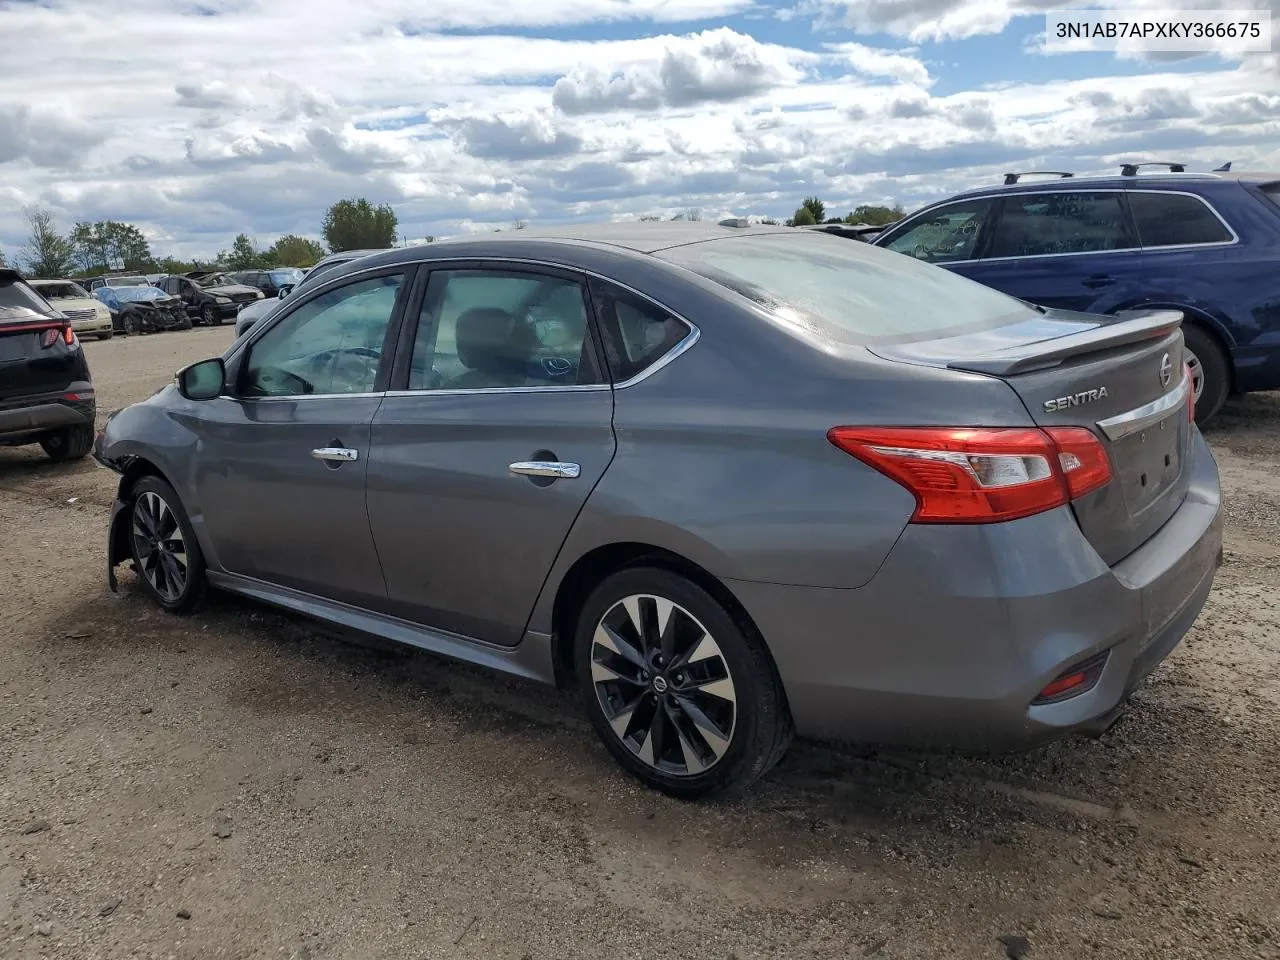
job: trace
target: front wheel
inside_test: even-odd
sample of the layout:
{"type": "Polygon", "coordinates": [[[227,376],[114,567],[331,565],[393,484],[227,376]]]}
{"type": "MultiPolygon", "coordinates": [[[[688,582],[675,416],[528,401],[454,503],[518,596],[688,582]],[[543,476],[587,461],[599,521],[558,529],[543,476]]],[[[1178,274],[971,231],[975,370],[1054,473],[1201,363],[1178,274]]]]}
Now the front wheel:
{"type": "Polygon", "coordinates": [[[205,564],[201,550],[179,498],[171,486],[159,477],[145,476],[133,487],[129,521],[129,538],[134,565],[146,591],[161,608],[173,613],[186,613],[193,609],[202,597],[205,586],[205,564]]]}
{"type": "Polygon", "coordinates": [[[201,320],[204,325],[209,326],[215,326],[220,324],[220,320],[214,307],[212,304],[205,304],[201,310],[201,320]]]}
{"type": "Polygon", "coordinates": [[[112,338],[114,331],[112,330],[108,330],[99,334],[98,339],[101,340],[108,340],[112,338]]]}
{"type": "Polygon", "coordinates": [[[670,795],[690,800],[737,794],[747,789],[779,761],[792,740],[793,728],[780,678],[762,641],[704,589],[678,574],[655,568],[640,567],[622,570],[606,579],[589,597],[580,614],[575,635],[575,662],[581,693],[594,729],[617,761],[641,781],[670,795]]]}
{"type": "Polygon", "coordinates": [[[1219,413],[1228,396],[1230,388],[1230,372],[1226,354],[1210,334],[1197,327],[1184,324],[1185,357],[1191,372],[1193,390],[1195,398],[1195,419],[1200,426],[1204,426],[1219,413]]]}

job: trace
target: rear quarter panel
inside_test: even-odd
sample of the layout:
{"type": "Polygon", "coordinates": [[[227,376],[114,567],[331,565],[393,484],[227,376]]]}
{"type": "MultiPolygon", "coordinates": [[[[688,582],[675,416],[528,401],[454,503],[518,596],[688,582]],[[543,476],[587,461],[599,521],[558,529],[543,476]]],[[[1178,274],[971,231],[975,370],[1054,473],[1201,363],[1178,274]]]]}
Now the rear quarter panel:
{"type": "Polygon", "coordinates": [[[697,318],[702,337],[692,349],[642,382],[615,391],[616,456],[577,520],[553,569],[528,627],[548,632],[555,588],[575,561],[594,548],[631,541],[672,550],[722,579],[841,588],[860,587],[874,576],[902,532],[916,504],[913,496],[898,484],[833,446],[825,437],[831,426],[851,424],[1029,425],[1030,417],[1011,389],[993,378],[879,360],[862,349],[816,343],[750,315],[725,313],[722,300],[682,305],[681,314],[697,318]]]}

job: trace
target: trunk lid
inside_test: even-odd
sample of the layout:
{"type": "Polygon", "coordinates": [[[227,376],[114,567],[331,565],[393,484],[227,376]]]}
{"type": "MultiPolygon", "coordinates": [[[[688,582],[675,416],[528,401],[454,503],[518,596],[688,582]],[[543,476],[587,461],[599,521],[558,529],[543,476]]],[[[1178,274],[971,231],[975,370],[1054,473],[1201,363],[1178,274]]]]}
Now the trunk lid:
{"type": "Polygon", "coordinates": [[[1015,391],[1038,426],[1086,426],[1100,438],[1112,463],[1113,479],[1108,485],[1074,502],[1072,508],[1084,534],[1105,562],[1113,565],[1138,547],[1157,531],[1182,504],[1188,485],[1185,463],[1195,426],[1189,422],[1189,384],[1185,379],[1181,312],[1165,310],[1129,311],[1114,318],[1039,308],[1038,316],[994,329],[921,342],[874,346],[871,351],[884,359],[942,367],[1001,378],[1015,391]]]}

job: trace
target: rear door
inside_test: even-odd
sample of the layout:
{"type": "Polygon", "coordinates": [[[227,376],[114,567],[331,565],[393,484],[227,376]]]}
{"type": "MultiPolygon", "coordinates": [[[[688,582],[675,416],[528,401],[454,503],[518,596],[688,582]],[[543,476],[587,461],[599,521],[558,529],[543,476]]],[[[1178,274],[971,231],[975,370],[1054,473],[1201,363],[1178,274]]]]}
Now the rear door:
{"type": "Polygon", "coordinates": [[[394,383],[373,422],[368,483],[368,515],[386,575],[389,613],[437,628],[502,645],[517,644],[546,576],[584,503],[614,456],[613,394],[601,360],[585,279],[572,273],[488,263],[432,271],[418,313],[404,326],[394,383]]]}
{"type": "Polygon", "coordinates": [[[980,282],[1031,303],[1064,309],[1105,314],[1142,300],[1145,289],[1142,250],[1130,220],[1123,191],[1056,191],[1010,194],[1004,197],[981,259],[967,275],[980,282]]]}

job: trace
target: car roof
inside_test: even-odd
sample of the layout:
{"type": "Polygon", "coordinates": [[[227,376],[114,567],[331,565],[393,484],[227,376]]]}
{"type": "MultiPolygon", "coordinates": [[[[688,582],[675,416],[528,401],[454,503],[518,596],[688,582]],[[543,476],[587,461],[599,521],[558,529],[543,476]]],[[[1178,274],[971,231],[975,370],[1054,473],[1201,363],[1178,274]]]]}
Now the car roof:
{"type": "Polygon", "coordinates": [[[1105,175],[1042,177],[1024,181],[1020,177],[1036,175],[1032,172],[1015,174],[1020,178],[1013,183],[990,184],[965,190],[948,197],[947,201],[969,197],[997,194],[1011,195],[1028,192],[1039,193],[1048,190],[1101,189],[1124,189],[1128,188],[1178,190],[1193,186],[1216,185],[1230,183],[1265,184],[1280,181],[1280,172],[1175,172],[1154,174],[1122,175],[1109,174],[1105,175]]]}
{"type": "Polygon", "coordinates": [[[516,230],[460,235],[405,248],[393,248],[399,256],[383,258],[386,263],[432,258],[432,250],[454,247],[472,247],[545,241],[570,245],[610,246],[645,254],[653,253],[670,247],[744,234],[793,233],[795,228],[765,225],[734,225],[697,221],[599,221],[543,227],[529,227],[516,230]]]}

